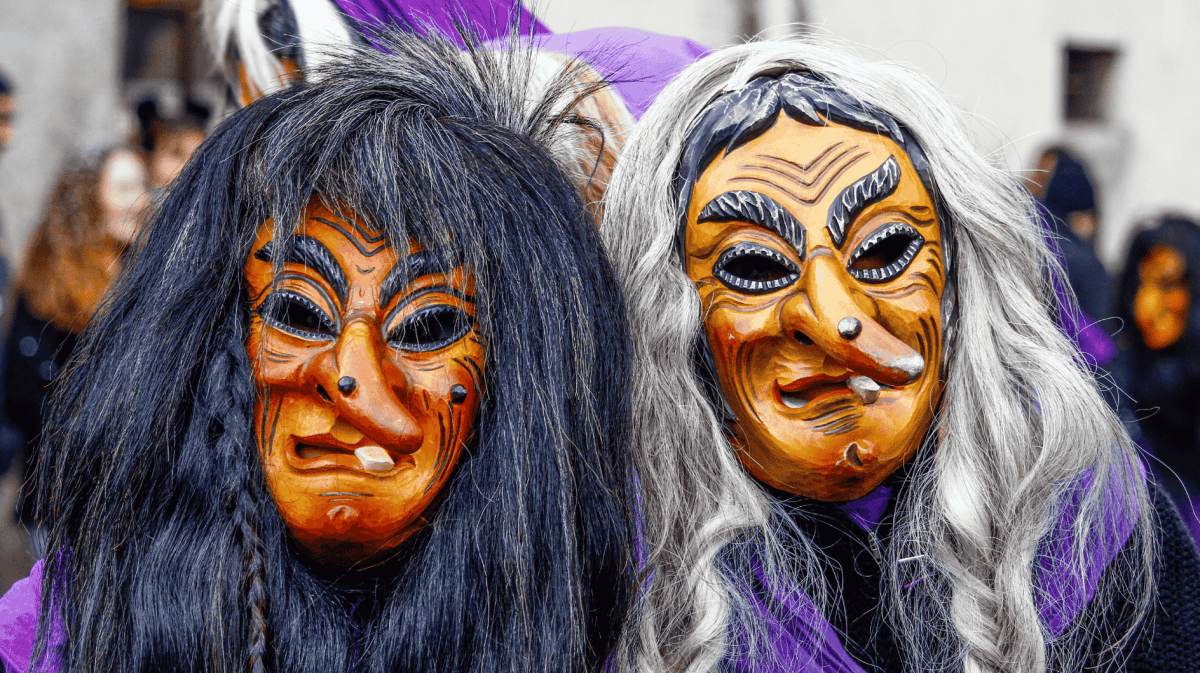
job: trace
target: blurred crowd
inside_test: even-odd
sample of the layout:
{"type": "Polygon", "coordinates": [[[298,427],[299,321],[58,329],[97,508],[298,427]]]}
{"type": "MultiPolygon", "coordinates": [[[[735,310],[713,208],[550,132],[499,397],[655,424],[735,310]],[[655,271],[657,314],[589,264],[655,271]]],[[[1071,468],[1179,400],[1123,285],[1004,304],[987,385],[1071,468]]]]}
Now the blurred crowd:
{"type": "Polygon", "coordinates": [[[1158,483],[1171,494],[1196,540],[1200,538],[1200,417],[1200,309],[1191,299],[1200,299],[1200,226],[1185,214],[1165,213],[1140,223],[1135,229],[1120,273],[1111,277],[1093,250],[1099,222],[1094,185],[1083,162],[1065,147],[1050,147],[1042,153],[1031,176],[1030,191],[1037,200],[1048,239],[1059,252],[1067,283],[1077,299],[1078,311],[1067,311],[1066,328],[1076,336],[1082,353],[1096,369],[1099,380],[1135,441],[1147,452],[1158,483]]]}
{"type": "MultiPolygon", "coordinates": [[[[68,365],[77,340],[120,271],[122,262],[158,199],[204,139],[210,110],[191,101],[177,115],[164,115],[158,101],[149,98],[136,104],[137,127],[122,144],[70,156],[63,164],[19,268],[11,273],[6,259],[0,258],[0,285],[3,289],[5,336],[0,354],[0,473],[15,469],[24,472],[36,459],[43,411],[57,375],[68,365]]],[[[25,482],[14,515],[30,531],[34,556],[39,556],[41,537],[29,482],[25,482]]],[[[0,72],[0,154],[11,139],[15,89],[0,72]]]]}
{"type": "MultiPolygon", "coordinates": [[[[1200,407],[1200,325],[1200,226],[1183,214],[1165,214],[1143,223],[1134,234],[1120,274],[1111,275],[1093,249],[1101,218],[1092,180],[1084,163],[1067,147],[1046,148],[1031,171],[1030,190],[1038,203],[1048,242],[1059,252],[1066,282],[1058,289],[1065,329],[1074,335],[1135,440],[1148,452],[1159,482],[1171,493],[1200,541],[1200,520],[1191,502],[1200,495],[1200,407]]],[[[204,138],[210,111],[190,101],[172,115],[150,98],[135,105],[137,128],[123,144],[69,158],[62,168],[20,265],[12,271],[0,256],[0,285],[4,299],[0,322],[4,327],[0,364],[0,471],[24,471],[36,459],[42,412],[57,376],[68,364],[77,339],[119,273],[122,263],[159,198],[204,138]]],[[[0,153],[11,139],[13,100],[20,93],[0,73],[0,153]]],[[[21,496],[16,517],[30,530],[37,555],[38,526],[32,498],[21,496]]]]}

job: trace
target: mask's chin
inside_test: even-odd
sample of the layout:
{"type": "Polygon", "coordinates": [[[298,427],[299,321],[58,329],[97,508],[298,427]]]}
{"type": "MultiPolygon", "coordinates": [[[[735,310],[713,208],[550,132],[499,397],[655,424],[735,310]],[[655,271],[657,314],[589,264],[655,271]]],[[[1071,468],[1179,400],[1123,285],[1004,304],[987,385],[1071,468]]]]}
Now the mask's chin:
{"type": "MultiPolygon", "coordinates": [[[[752,437],[748,437],[739,424],[729,424],[731,439],[744,466],[756,479],[777,490],[825,502],[848,502],[867,495],[915,454],[915,447],[904,447],[895,454],[888,450],[899,448],[889,443],[882,444],[867,431],[828,436],[816,433],[821,442],[812,437],[779,436],[769,431],[765,424],[758,424],[752,437]],[[794,450],[801,446],[807,449],[801,453],[794,450]]],[[[770,418],[768,409],[758,410],[758,418],[770,418]]],[[[786,418],[776,417],[777,422],[788,422],[786,418]]]]}
{"type": "MultiPolygon", "coordinates": [[[[353,570],[362,571],[384,564],[398,555],[400,546],[416,532],[419,528],[402,529],[392,536],[376,540],[351,539],[313,536],[310,532],[289,526],[289,532],[298,549],[309,564],[320,569],[335,571],[353,570]]],[[[350,508],[334,507],[330,513],[330,519],[355,520],[359,515],[350,508]]]]}

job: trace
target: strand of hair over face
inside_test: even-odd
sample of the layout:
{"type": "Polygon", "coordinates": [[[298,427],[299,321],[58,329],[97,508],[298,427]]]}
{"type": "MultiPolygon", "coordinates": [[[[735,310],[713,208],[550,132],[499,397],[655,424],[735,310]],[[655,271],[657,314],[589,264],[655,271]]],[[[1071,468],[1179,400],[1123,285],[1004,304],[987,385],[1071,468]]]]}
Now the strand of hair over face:
{"type": "Polygon", "coordinates": [[[797,583],[820,606],[826,595],[807,571],[821,566],[823,557],[780,523],[785,518],[738,462],[693,374],[692,346],[701,330],[700,304],[673,245],[680,204],[674,203],[676,172],[692,124],[715,98],[764,74],[801,69],[829,82],[852,98],[889,114],[916,138],[928,158],[938,201],[955,232],[958,317],[947,336],[946,391],[925,447],[915,462],[885,559],[918,558],[889,573],[884,586],[886,615],[911,671],[1030,672],[1077,670],[1092,649],[1120,651],[1150,606],[1154,546],[1152,511],[1134,447],[1098,393],[1088,368],[1053,320],[1051,278],[1062,277],[1031,214],[1031,203],[1012,174],[987,162],[968,140],[960,112],[927,78],[895,63],[863,61],[829,40],[815,37],[785,42],[755,43],[719,51],[692,66],[666,88],[635,129],[612,178],[601,233],[625,290],[635,348],[633,453],[642,485],[649,578],[637,606],[637,622],[623,641],[626,671],[708,671],[729,654],[726,634],[740,582],[715,551],[726,547],[731,555],[761,554],[778,578],[797,583]],[[1075,578],[1083,578],[1095,541],[1113,533],[1106,494],[1116,487],[1137,521],[1135,532],[1085,614],[1051,644],[1034,598],[1041,594],[1034,571],[1044,540],[1068,501],[1078,501],[1071,527],[1075,578]],[[1128,590],[1135,612],[1113,624],[1103,620],[1117,588],[1128,590]],[[914,577],[925,580],[905,590],[914,577]]]}

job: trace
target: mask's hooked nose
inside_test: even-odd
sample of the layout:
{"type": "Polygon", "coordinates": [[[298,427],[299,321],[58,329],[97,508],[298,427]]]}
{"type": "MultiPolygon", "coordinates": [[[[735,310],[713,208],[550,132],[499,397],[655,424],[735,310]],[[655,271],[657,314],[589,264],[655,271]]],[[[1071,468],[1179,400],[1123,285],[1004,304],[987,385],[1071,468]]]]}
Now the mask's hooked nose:
{"type": "Polygon", "coordinates": [[[335,347],[336,371],[329,372],[327,387],[335,391],[331,396],[335,408],[340,416],[386,449],[406,453],[413,453],[422,445],[423,433],[396,393],[396,387],[406,385],[400,372],[394,372],[390,381],[385,368],[387,347],[377,329],[366,321],[353,321],[345,325],[335,347]]]}
{"type": "MultiPolygon", "coordinates": [[[[922,356],[861,310],[850,294],[845,283],[847,275],[833,256],[817,254],[808,260],[801,282],[811,308],[811,316],[804,316],[795,327],[841,364],[876,381],[894,386],[907,384],[917,379],[925,370],[925,362],[922,356]]],[[[793,308],[792,314],[804,313],[793,308]]]]}

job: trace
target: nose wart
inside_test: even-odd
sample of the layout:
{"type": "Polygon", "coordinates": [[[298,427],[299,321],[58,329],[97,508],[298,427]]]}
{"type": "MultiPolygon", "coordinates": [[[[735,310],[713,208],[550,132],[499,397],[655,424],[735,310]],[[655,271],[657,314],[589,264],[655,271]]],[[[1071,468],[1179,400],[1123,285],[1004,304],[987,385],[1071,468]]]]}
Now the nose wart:
{"type": "Polygon", "coordinates": [[[347,376],[343,376],[338,380],[337,385],[340,392],[346,395],[352,394],[357,387],[357,382],[353,377],[347,376]]]}
{"type": "Polygon", "coordinates": [[[841,319],[837,325],[837,329],[841,337],[847,340],[851,340],[855,338],[861,333],[862,325],[860,321],[853,317],[848,316],[841,319]]]}

